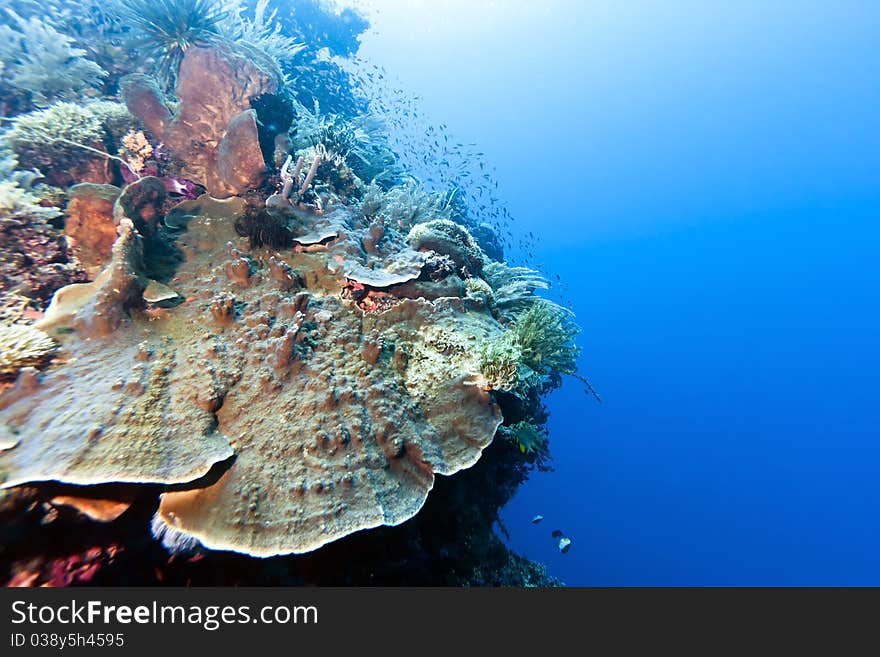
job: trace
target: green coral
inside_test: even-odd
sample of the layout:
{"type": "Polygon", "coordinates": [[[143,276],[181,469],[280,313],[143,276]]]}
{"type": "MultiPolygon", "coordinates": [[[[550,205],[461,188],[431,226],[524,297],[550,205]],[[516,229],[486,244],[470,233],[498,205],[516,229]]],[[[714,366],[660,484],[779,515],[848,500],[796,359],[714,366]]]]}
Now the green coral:
{"type": "Polygon", "coordinates": [[[83,157],[83,147],[102,149],[106,137],[121,135],[137,123],[122,104],[109,101],[95,101],[84,104],[65,102],[54,103],[47,108],[17,116],[12,127],[6,134],[6,139],[24,167],[33,167],[44,171],[71,165],[83,157]]]}
{"type": "Polygon", "coordinates": [[[573,322],[571,312],[543,298],[534,302],[527,311],[520,315],[510,329],[512,341],[519,346],[522,356],[522,362],[539,374],[545,375],[553,373],[562,374],[575,374],[579,349],[575,343],[575,338],[581,329],[573,322]]]}
{"type": "Polygon", "coordinates": [[[534,387],[541,376],[575,375],[579,351],[574,339],[580,331],[567,310],[545,299],[536,299],[526,311],[522,313],[505,333],[494,339],[486,341],[480,348],[480,370],[491,388],[504,391],[526,391],[534,387]]]}
{"type": "Polygon", "coordinates": [[[480,371],[486,380],[489,387],[495,390],[510,391],[516,387],[519,379],[519,371],[522,353],[518,345],[511,339],[512,335],[508,332],[499,338],[483,343],[480,349],[480,359],[479,363],[480,371]]]}
{"type": "Polygon", "coordinates": [[[6,12],[14,25],[0,25],[0,81],[16,92],[26,95],[31,103],[38,106],[44,106],[55,100],[76,100],[90,89],[100,88],[107,73],[96,63],[85,58],[86,51],[75,46],[72,38],[60,32],[47,22],[34,17],[24,18],[7,8],[6,12]]]}

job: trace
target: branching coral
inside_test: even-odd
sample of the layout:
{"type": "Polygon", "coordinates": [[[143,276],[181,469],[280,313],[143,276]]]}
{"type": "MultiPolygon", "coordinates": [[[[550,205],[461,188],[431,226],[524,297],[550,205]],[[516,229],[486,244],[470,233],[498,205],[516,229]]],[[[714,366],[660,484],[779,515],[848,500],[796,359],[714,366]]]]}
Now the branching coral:
{"type": "Polygon", "coordinates": [[[0,80],[13,89],[28,95],[31,102],[40,107],[56,100],[72,100],[78,98],[86,91],[100,87],[103,79],[107,74],[98,64],[84,58],[86,51],[75,47],[71,38],[57,30],[48,23],[35,17],[23,18],[8,8],[6,12],[15,25],[0,25],[0,80]]]}
{"type": "Polygon", "coordinates": [[[283,34],[281,24],[276,19],[278,9],[268,12],[268,0],[257,0],[252,19],[245,15],[248,9],[246,5],[238,1],[227,2],[226,17],[219,22],[219,31],[232,41],[248,44],[260,50],[272,58],[281,67],[293,61],[300,52],[307,46],[295,38],[283,34]]]}
{"type": "Polygon", "coordinates": [[[46,108],[18,116],[6,134],[6,138],[11,148],[17,155],[22,166],[37,168],[52,182],[65,186],[73,182],[109,182],[109,180],[91,180],[84,174],[90,163],[90,154],[101,158],[100,165],[106,165],[107,160],[116,158],[105,151],[105,142],[135,126],[136,120],[127,111],[124,105],[109,101],[95,101],[83,104],[64,102],[55,103],[46,108]]]}

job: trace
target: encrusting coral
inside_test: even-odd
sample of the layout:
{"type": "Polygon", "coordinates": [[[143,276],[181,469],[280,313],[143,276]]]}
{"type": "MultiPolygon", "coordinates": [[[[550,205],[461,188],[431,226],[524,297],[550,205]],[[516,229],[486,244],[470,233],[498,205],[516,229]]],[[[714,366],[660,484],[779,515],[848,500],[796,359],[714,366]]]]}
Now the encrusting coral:
{"type": "Polygon", "coordinates": [[[228,440],[237,458],[213,486],[165,494],[158,514],[163,524],[210,547],[261,555],[308,551],[359,529],[401,522],[418,512],[433,484],[433,473],[450,474],[473,464],[491,440],[502,416],[481,384],[473,345],[501,331],[490,315],[465,313],[460,303],[400,300],[383,313],[369,314],[339,296],[341,276],[360,236],[340,219],[340,232],[324,252],[250,250],[234,232],[235,216],[193,218],[179,243],[186,256],[172,283],[188,301],[157,321],[138,311],[141,282],[136,235],[130,221],[114,247],[114,261],[95,283],[60,291],[39,325],[47,329],[69,327],[87,340],[59,334],[71,362],[44,377],[36,389],[7,395],[3,420],[25,439],[0,460],[8,485],[47,478],[74,483],[110,481],[181,482],[183,475],[167,467],[186,458],[190,477],[228,454],[221,448],[228,440]],[[304,291],[271,275],[270,262],[287,262],[304,280],[304,291]],[[87,375],[91,381],[87,407],[65,381],[87,375]],[[48,421],[40,398],[61,400],[68,411],[48,421]],[[213,305],[218,293],[232,295],[234,305],[220,322],[213,305]],[[143,422],[160,414],[170,419],[145,443],[143,422]],[[365,361],[360,343],[381,337],[382,353],[365,361]],[[87,440],[94,458],[79,455],[80,440],[87,440]]]}

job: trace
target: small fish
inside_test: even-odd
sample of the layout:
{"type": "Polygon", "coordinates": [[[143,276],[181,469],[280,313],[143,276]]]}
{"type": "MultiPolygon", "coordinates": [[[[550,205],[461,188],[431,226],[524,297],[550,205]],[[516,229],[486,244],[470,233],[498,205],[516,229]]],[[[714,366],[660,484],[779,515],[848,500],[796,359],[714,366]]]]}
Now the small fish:
{"type": "Polygon", "coordinates": [[[566,553],[570,550],[571,544],[571,540],[565,537],[559,539],[558,548],[562,554],[566,553]]]}
{"type": "Polygon", "coordinates": [[[552,531],[551,536],[555,538],[559,538],[563,536],[563,532],[557,529],[552,531]]]}
{"type": "Polygon", "coordinates": [[[536,515],[532,520],[533,525],[534,524],[538,524],[544,519],[544,515],[536,515]]]}

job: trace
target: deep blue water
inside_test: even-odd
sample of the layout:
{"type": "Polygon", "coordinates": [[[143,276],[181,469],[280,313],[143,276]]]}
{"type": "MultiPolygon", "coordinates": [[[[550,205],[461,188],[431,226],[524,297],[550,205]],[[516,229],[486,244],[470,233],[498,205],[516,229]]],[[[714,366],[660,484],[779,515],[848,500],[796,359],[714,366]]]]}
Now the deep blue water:
{"type": "Polygon", "coordinates": [[[534,475],[503,513],[513,548],[550,565],[551,572],[570,584],[625,585],[880,584],[880,442],[878,314],[880,213],[880,68],[877,55],[880,4],[873,2],[626,3],[538,2],[380,2],[361,53],[386,66],[405,87],[423,96],[424,109],[462,139],[477,142],[498,171],[501,192],[516,218],[516,231],[539,233],[534,259],[561,276],[583,328],[581,367],[605,399],[599,406],[572,380],[549,399],[555,472],[534,475]],[[549,533],[559,527],[574,540],[569,554],[559,554],[549,533]],[[529,522],[536,512],[547,518],[540,526],[529,522]]]}

